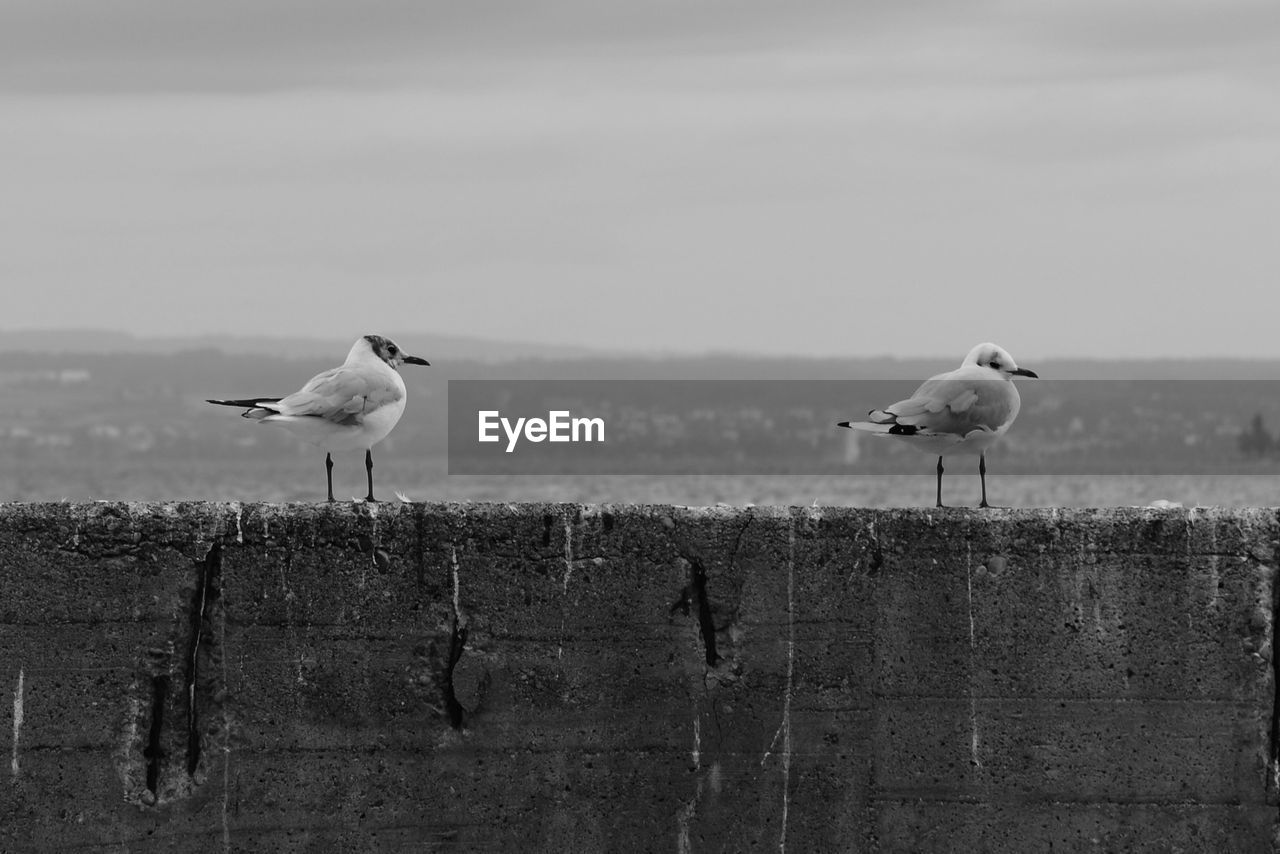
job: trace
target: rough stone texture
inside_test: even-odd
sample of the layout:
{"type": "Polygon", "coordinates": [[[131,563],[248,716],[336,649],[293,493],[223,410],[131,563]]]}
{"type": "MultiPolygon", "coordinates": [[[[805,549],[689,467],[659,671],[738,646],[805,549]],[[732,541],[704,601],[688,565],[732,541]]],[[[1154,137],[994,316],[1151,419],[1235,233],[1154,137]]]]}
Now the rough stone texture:
{"type": "Polygon", "coordinates": [[[1278,521],[1273,511],[1094,510],[968,511],[522,505],[0,505],[0,703],[13,714],[1,727],[6,779],[0,786],[0,851],[474,851],[1270,851],[1279,825],[1272,649],[1278,521]]]}

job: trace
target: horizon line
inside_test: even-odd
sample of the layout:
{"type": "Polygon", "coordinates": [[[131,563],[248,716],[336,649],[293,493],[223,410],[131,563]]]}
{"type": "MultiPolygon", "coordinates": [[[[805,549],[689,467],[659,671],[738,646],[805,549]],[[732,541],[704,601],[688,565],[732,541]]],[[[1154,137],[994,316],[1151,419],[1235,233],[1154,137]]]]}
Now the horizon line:
{"type": "MultiPolygon", "coordinates": [[[[956,361],[956,354],[895,354],[879,352],[847,353],[806,353],[791,351],[757,351],[727,348],[638,350],[523,338],[507,339],[434,330],[416,330],[399,335],[445,338],[482,344],[490,343],[504,347],[520,347],[580,351],[583,355],[612,358],[668,359],[691,358],[726,358],[826,361],[839,360],[956,361]]],[[[308,342],[318,344],[339,343],[348,340],[338,334],[285,334],[235,331],[219,332],[152,333],[102,327],[0,327],[0,339],[8,335],[110,335],[144,342],[193,341],[200,339],[212,339],[308,342]]],[[[1033,356],[1019,361],[1052,362],[1070,361],[1091,362],[1201,361],[1230,362],[1280,362],[1280,355],[1237,355],[1202,352],[1177,354],[1145,355],[1088,356],[1063,354],[1033,356]]]]}

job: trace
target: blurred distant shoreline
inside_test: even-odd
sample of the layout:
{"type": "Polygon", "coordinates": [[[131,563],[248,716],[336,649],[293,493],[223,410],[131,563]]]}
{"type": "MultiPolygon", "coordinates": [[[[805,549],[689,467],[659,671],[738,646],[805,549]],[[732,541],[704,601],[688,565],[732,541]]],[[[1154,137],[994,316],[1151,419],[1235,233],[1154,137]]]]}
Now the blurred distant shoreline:
{"type": "MultiPolygon", "coordinates": [[[[178,499],[311,500],[323,485],[322,457],[283,432],[243,422],[232,412],[208,407],[205,397],[287,394],[315,372],[339,364],[351,342],[223,336],[140,338],[118,332],[0,332],[0,391],[12,404],[0,418],[0,500],[178,499]]],[[[404,374],[410,399],[395,434],[378,448],[378,463],[391,489],[403,489],[419,500],[539,500],[683,503],[928,503],[932,462],[891,443],[863,442],[857,450],[834,424],[884,400],[831,399],[797,407],[790,401],[750,400],[750,411],[698,412],[699,447],[731,451],[770,463],[757,474],[500,476],[446,477],[448,381],[461,379],[558,380],[885,380],[884,387],[909,393],[926,375],[953,367],[952,359],[812,358],[733,355],[641,356],[390,331],[433,362],[431,368],[404,374]],[[788,475],[788,452],[807,449],[832,465],[807,463],[809,475],[788,475]],[[865,470],[848,470],[851,449],[865,470]]],[[[1006,488],[1013,505],[1140,503],[1160,499],[1196,504],[1271,505],[1280,469],[1280,382],[1280,360],[1195,360],[1052,360],[1032,366],[1047,381],[1022,383],[1023,411],[1010,434],[988,458],[994,490],[1006,488]],[[1141,453],[1156,454],[1165,462],[1216,466],[1217,475],[1107,481],[1059,466],[1060,475],[1016,474],[1031,471],[1050,453],[1076,455],[1085,461],[1133,459],[1142,473],[1141,453]],[[1062,384],[1062,380],[1258,380],[1253,388],[1208,382],[1153,385],[1143,393],[1163,400],[1128,400],[1113,382],[1062,384]]],[[[638,416],[687,433],[697,398],[658,402],[638,416]]],[[[363,480],[357,456],[335,458],[335,482],[354,492],[363,480]]],[[[963,504],[971,466],[961,458],[947,468],[956,478],[954,503],[963,504]]]]}

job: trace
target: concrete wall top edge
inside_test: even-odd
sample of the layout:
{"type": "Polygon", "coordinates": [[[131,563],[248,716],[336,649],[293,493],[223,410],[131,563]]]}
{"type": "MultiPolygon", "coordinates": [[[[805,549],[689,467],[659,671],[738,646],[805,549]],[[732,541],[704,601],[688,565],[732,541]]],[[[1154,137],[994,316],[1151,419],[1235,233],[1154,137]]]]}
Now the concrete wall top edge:
{"type": "Polygon", "coordinates": [[[21,515],[59,515],[90,517],[97,515],[166,516],[234,513],[249,511],[277,515],[289,514],[318,516],[348,514],[383,516],[420,510],[435,514],[500,515],[556,512],[559,516],[570,510],[589,516],[603,513],[652,515],[657,514],[704,518],[729,518],[745,514],[770,517],[803,516],[914,519],[928,521],[997,521],[1042,519],[1051,522],[1093,519],[1131,520],[1139,519],[1188,520],[1237,518],[1252,521],[1272,520],[1280,516],[1280,507],[1224,507],[1162,508],[1139,506],[1000,508],[981,509],[965,507],[905,507],[871,508],[834,505],[723,505],[695,506],[662,504],[546,502],[379,502],[291,503],[186,501],[0,502],[0,518],[21,515]]]}

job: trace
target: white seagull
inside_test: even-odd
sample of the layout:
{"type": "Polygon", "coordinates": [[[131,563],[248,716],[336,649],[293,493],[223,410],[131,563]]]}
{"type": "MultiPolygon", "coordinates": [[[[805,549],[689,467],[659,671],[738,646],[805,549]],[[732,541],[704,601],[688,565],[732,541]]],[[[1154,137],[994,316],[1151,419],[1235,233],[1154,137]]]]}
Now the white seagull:
{"type": "Polygon", "coordinates": [[[405,354],[395,342],[378,335],[365,335],[354,343],[343,365],[316,375],[299,390],[285,397],[267,397],[206,401],[214,404],[247,408],[241,416],[265,423],[278,424],[308,442],[326,450],[326,470],[328,485],[328,501],[333,502],[331,451],[364,448],[368,483],[367,501],[374,502],[371,447],[389,435],[405,409],[406,387],[397,370],[399,364],[430,365],[425,359],[405,354]]]}
{"type": "Polygon", "coordinates": [[[910,398],[870,412],[868,422],[839,422],[840,426],[898,438],[927,453],[938,455],[937,474],[937,506],[942,508],[943,457],[948,454],[978,454],[982,493],[980,507],[988,507],[985,483],[985,451],[1008,430],[1020,410],[1020,396],[1012,380],[1014,376],[1038,377],[1033,371],[1019,368],[1008,352],[992,342],[974,346],[958,369],[932,377],[924,382],[910,398]]]}

